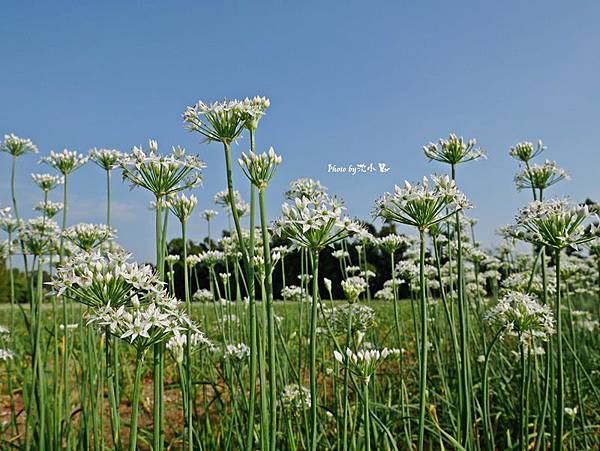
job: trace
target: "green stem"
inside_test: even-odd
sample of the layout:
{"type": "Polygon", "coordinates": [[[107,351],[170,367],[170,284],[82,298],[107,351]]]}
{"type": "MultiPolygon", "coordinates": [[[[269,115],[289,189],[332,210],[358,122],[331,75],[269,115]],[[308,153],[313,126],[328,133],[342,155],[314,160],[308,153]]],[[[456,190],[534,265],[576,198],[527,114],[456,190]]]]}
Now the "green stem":
{"type": "Polygon", "coordinates": [[[557,350],[556,399],[556,409],[555,413],[556,417],[555,438],[554,449],[558,450],[562,449],[562,445],[564,426],[564,377],[563,362],[562,339],[562,325],[560,271],[560,249],[555,249],[556,292],[555,309],[556,333],[557,350]]]}
{"type": "Polygon", "coordinates": [[[261,221],[263,248],[263,254],[265,265],[265,285],[266,293],[267,327],[268,331],[267,340],[267,345],[269,372],[269,393],[270,409],[269,413],[270,419],[269,427],[270,437],[269,442],[271,451],[276,450],[277,411],[276,384],[275,345],[275,334],[272,285],[272,265],[269,238],[268,224],[267,220],[265,198],[265,188],[259,189],[259,202],[261,221]]]}
{"type": "Polygon", "coordinates": [[[363,401],[364,407],[364,416],[365,438],[365,447],[366,451],[371,451],[370,432],[370,419],[369,396],[369,381],[365,379],[364,386],[364,397],[363,401]]]}
{"type": "Polygon", "coordinates": [[[319,253],[315,250],[311,250],[312,269],[313,281],[313,291],[311,311],[310,334],[310,349],[309,356],[311,403],[310,415],[311,427],[310,443],[309,446],[311,451],[316,451],[317,447],[317,438],[318,434],[317,425],[317,406],[318,402],[317,393],[316,370],[316,332],[318,304],[319,300],[318,277],[319,253]]]}
{"type": "Polygon", "coordinates": [[[425,236],[424,231],[420,231],[420,253],[419,266],[420,288],[420,317],[421,322],[420,337],[420,346],[421,350],[419,356],[420,360],[419,371],[419,421],[418,444],[418,450],[422,451],[424,446],[425,415],[426,401],[427,368],[428,334],[428,319],[425,288],[425,236]]]}
{"type": "Polygon", "coordinates": [[[144,360],[144,353],[138,353],[136,360],[134,384],[132,396],[130,430],[130,434],[129,451],[137,451],[137,431],[140,390],[140,386],[144,360]]]}

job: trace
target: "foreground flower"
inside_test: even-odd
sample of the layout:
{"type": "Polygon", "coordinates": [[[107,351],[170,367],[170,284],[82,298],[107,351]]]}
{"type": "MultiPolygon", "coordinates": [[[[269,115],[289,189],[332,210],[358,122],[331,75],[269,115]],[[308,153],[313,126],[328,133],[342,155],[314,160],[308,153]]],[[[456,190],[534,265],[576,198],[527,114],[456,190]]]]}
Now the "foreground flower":
{"type": "Polygon", "coordinates": [[[38,153],[38,148],[33,143],[30,139],[25,138],[21,138],[13,134],[4,135],[4,142],[0,146],[0,150],[9,154],[16,158],[26,153],[38,153]]]}
{"type": "Polygon", "coordinates": [[[80,249],[86,252],[90,252],[104,243],[115,238],[115,233],[113,229],[103,224],[97,224],[81,223],[68,228],[63,233],[64,237],[80,249]]]}
{"type": "Polygon", "coordinates": [[[578,245],[592,241],[599,233],[598,226],[589,222],[598,217],[591,213],[587,205],[571,206],[566,199],[555,199],[547,201],[535,201],[519,210],[516,220],[516,224],[509,228],[512,235],[519,239],[537,244],[545,245],[553,249],[563,249],[567,247],[577,248],[578,245]]]}
{"type": "Polygon", "coordinates": [[[57,272],[51,284],[59,296],[66,295],[76,301],[92,307],[99,307],[110,306],[115,308],[132,302],[151,293],[158,293],[162,291],[163,285],[155,274],[150,266],[140,266],[136,263],[129,261],[130,255],[122,253],[114,253],[102,254],[98,250],[90,253],[82,252],[66,259],[63,265],[58,268],[57,272]]]}
{"type": "Polygon", "coordinates": [[[266,187],[273,176],[277,168],[281,163],[282,157],[277,155],[272,147],[271,147],[267,153],[257,154],[251,151],[247,156],[244,152],[238,161],[244,173],[253,184],[260,189],[264,189],[266,187]]]}
{"type": "Polygon", "coordinates": [[[346,279],[341,282],[341,284],[344,294],[348,300],[348,301],[352,303],[357,301],[361,293],[365,291],[367,284],[363,277],[358,276],[354,276],[346,279]]]}
{"type": "Polygon", "coordinates": [[[51,151],[49,156],[41,158],[40,162],[42,162],[47,164],[55,169],[65,176],[69,174],[84,165],[89,159],[78,152],[65,149],[61,152],[51,151]]]}
{"type": "Polygon", "coordinates": [[[456,188],[456,184],[446,176],[432,176],[433,187],[425,176],[422,181],[413,185],[406,181],[404,189],[396,186],[393,193],[386,193],[376,202],[373,214],[386,220],[414,226],[421,232],[425,232],[432,226],[450,217],[460,210],[471,207],[465,195],[456,188]]]}
{"type": "Polygon", "coordinates": [[[57,238],[59,235],[59,227],[53,220],[43,217],[39,217],[27,221],[21,224],[19,231],[19,238],[23,243],[26,251],[33,255],[39,256],[52,254],[56,246],[57,238]]]}
{"type": "Polygon", "coordinates": [[[134,147],[132,153],[121,159],[120,165],[123,171],[123,178],[129,181],[133,187],[140,186],[150,191],[159,199],[196,186],[201,183],[202,179],[200,171],[206,167],[205,163],[195,156],[186,154],[185,149],[178,147],[173,147],[170,155],[159,155],[157,142],[151,140],[149,144],[149,152],[145,152],[139,147],[134,147]]]}
{"type": "Polygon", "coordinates": [[[89,153],[89,159],[91,160],[104,170],[109,171],[119,166],[120,161],[126,154],[114,149],[108,149],[100,148],[102,149],[92,148],[89,153]]]}
{"type": "Polygon", "coordinates": [[[347,217],[341,217],[344,209],[339,201],[324,194],[320,199],[314,200],[306,197],[296,198],[293,205],[283,204],[282,209],[282,217],[275,223],[275,232],[281,236],[290,240],[294,246],[316,250],[320,250],[363,230],[361,225],[357,221],[352,221],[347,217]]]}
{"type": "Polygon", "coordinates": [[[206,104],[200,100],[196,105],[187,108],[183,115],[184,122],[191,131],[195,131],[203,135],[207,141],[214,141],[229,145],[239,137],[246,125],[246,122],[249,118],[247,114],[249,110],[245,109],[241,102],[237,100],[226,100],[219,102],[215,102],[211,104],[206,104]]]}
{"type": "Polygon", "coordinates": [[[173,195],[168,198],[169,206],[173,214],[182,222],[186,222],[193,210],[197,204],[198,200],[192,193],[189,197],[182,193],[178,195],[173,195]]]}
{"type": "Polygon", "coordinates": [[[534,188],[532,189],[544,190],[564,179],[569,181],[570,177],[565,170],[557,166],[556,162],[547,160],[541,165],[533,164],[518,173],[515,177],[515,183],[518,190],[534,188]]]}
{"type": "Polygon", "coordinates": [[[348,347],[344,355],[337,351],[334,351],[334,358],[341,363],[345,363],[348,359],[350,370],[358,376],[364,381],[368,383],[379,367],[388,357],[401,354],[399,349],[392,349],[384,348],[381,350],[369,350],[361,349],[355,352],[348,347]]]}
{"type": "Polygon", "coordinates": [[[39,212],[43,214],[46,218],[54,218],[59,211],[63,209],[64,204],[60,202],[44,201],[46,202],[40,201],[34,208],[34,210],[39,212]]]}
{"type": "Polygon", "coordinates": [[[475,160],[486,157],[485,151],[476,147],[476,139],[471,139],[465,143],[463,137],[459,137],[454,134],[450,134],[448,139],[440,139],[438,143],[430,143],[424,146],[423,150],[425,154],[429,159],[447,163],[453,166],[462,163],[475,160]]]}
{"type": "Polygon", "coordinates": [[[31,174],[32,178],[34,182],[43,192],[47,193],[55,188],[59,185],[64,184],[64,176],[53,175],[45,173],[47,174],[31,174]]]}
{"type": "Polygon", "coordinates": [[[322,185],[320,181],[307,178],[301,178],[290,181],[290,189],[285,193],[286,199],[292,200],[305,197],[311,199],[315,199],[319,198],[326,193],[327,189],[322,185]]]}
{"type": "Polygon", "coordinates": [[[517,336],[524,346],[531,344],[531,340],[537,339],[548,340],[554,332],[554,319],[551,310],[549,306],[540,304],[533,296],[523,293],[510,291],[501,298],[498,302],[485,316],[485,320],[500,327],[504,334],[509,335],[517,336]]]}
{"type": "Polygon", "coordinates": [[[535,147],[533,143],[524,141],[516,144],[516,145],[510,148],[509,153],[510,156],[526,164],[528,164],[530,160],[538,155],[543,152],[546,148],[540,139],[535,147]]]}

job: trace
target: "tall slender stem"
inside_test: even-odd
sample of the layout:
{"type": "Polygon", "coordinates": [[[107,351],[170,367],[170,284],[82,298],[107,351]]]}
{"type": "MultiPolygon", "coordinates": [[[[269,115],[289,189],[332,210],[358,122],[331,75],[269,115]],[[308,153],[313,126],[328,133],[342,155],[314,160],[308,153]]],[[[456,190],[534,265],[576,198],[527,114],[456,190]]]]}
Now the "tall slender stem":
{"type": "Polygon", "coordinates": [[[555,436],[554,450],[558,450],[562,449],[562,445],[564,426],[564,385],[563,362],[562,339],[562,326],[560,268],[560,249],[555,249],[555,255],[556,291],[555,310],[556,332],[557,352],[556,393],[556,409],[555,413],[556,417],[555,436]]]}
{"type": "Polygon", "coordinates": [[[143,367],[144,359],[144,354],[138,354],[136,360],[135,369],[134,386],[132,396],[131,410],[130,431],[129,451],[133,451],[137,450],[137,431],[140,390],[140,386],[143,367]]]}
{"type": "Polygon", "coordinates": [[[420,256],[419,260],[420,300],[420,319],[421,323],[420,336],[420,351],[419,355],[420,359],[419,372],[419,421],[418,444],[418,450],[422,451],[424,444],[425,415],[426,399],[427,369],[427,357],[428,345],[427,341],[428,333],[428,321],[425,286],[425,236],[424,231],[420,230],[420,256]]]}
{"type": "Polygon", "coordinates": [[[275,331],[273,305],[272,274],[272,265],[269,238],[265,199],[265,188],[259,189],[259,202],[261,221],[263,248],[263,256],[265,264],[265,286],[266,292],[267,326],[268,330],[267,341],[267,345],[269,372],[269,395],[270,409],[269,413],[270,419],[269,427],[270,437],[270,450],[274,451],[276,447],[277,412],[276,387],[275,343],[275,331]]]}
{"type": "Polygon", "coordinates": [[[318,277],[319,254],[317,250],[311,250],[312,276],[313,276],[311,317],[310,328],[310,350],[309,354],[310,382],[311,399],[310,418],[311,423],[310,448],[311,451],[316,451],[317,447],[317,438],[318,434],[317,425],[317,407],[318,401],[317,394],[316,371],[316,332],[318,305],[319,300],[318,277]]]}

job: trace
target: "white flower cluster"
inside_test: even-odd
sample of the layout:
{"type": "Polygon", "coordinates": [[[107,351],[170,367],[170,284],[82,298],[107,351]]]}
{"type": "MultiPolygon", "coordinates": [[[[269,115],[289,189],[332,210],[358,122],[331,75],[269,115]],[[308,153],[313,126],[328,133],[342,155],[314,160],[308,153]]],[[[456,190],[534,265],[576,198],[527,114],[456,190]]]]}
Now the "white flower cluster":
{"type": "Polygon", "coordinates": [[[336,350],[334,353],[334,358],[339,362],[343,364],[347,361],[351,371],[368,383],[372,375],[376,372],[379,367],[388,357],[401,354],[401,350],[393,348],[394,349],[383,348],[382,350],[372,349],[360,349],[355,352],[348,347],[344,355],[336,350]]]}
{"type": "Polygon", "coordinates": [[[410,247],[414,242],[414,238],[402,235],[397,235],[393,233],[377,239],[376,244],[380,247],[385,250],[389,253],[395,252],[400,249],[406,247],[410,247]]]}
{"type": "Polygon", "coordinates": [[[202,213],[202,216],[206,221],[210,221],[219,214],[218,213],[216,210],[209,209],[205,209],[202,213]]]}
{"type": "Polygon", "coordinates": [[[198,200],[195,195],[186,196],[183,192],[179,194],[169,196],[168,201],[170,209],[175,216],[182,222],[186,222],[198,202],[198,200]]]}
{"type": "Polygon", "coordinates": [[[514,146],[510,148],[509,153],[510,156],[524,163],[528,164],[529,161],[544,151],[546,148],[540,139],[537,143],[537,147],[534,147],[534,144],[526,141],[518,143],[514,146]]]}
{"type": "MultiPolygon", "coordinates": [[[[249,210],[249,205],[242,198],[238,190],[233,191],[234,204],[236,208],[239,215],[242,216],[246,214],[249,210]]],[[[230,208],[231,204],[228,190],[223,190],[216,193],[213,199],[214,203],[226,209],[230,208]]]]}
{"type": "Polygon", "coordinates": [[[55,188],[59,185],[64,184],[64,176],[54,175],[49,174],[45,173],[46,174],[30,174],[35,184],[44,192],[49,192],[55,188]]]}
{"type": "Polygon", "coordinates": [[[357,301],[359,297],[367,288],[367,284],[363,277],[357,276],[352,276],[342,281],[341,284],[344,294],[349,302],[353,302],[357,301]]]}
{"type": "Polygon", "coordinates": [[[555,184],[564,179],[570,181],[570,177],[566,171],[558,166],[555,161],[546,160],[542,165],[532,164],[525,168],[520,172],[516,174],[514,179],[518,190],[534,188],[543,190],[555,184]]]}
{"type": "Polygon", "coordinates": [[[131,343],[140,353],[155,344],[168,341],[174,338],[176,343],[180,343],[188,330],[199,337],[203,337],[191,320],[183,311],[179,301],[162,291],[146,293],[144,297],[133,296],[126,305],[114,308],[109,304],[93,310],[87,314],[87,324],[94,324],[102,330],[107,329],[114,335],[131,343]]]}
{"type": "Polygon", "coordinates": [[[180,255],[172,254],[170,254],[165,257],[165,261],[170,265],[173,265],[181,259],[180,255]]]}
{"type": "Polygon", "coordinates": [[[224,253],[222,251],[214,250],[207,250],[209,251],[202,252],[197,255],[198,259],[198,263],[208,267],[213,267],[217,264],[224,261],[225,257],[224,253]]]}
{"type": "Polygon", "coordinates": [[[25,138],[21,138],[11,133],[4,135],[4,142],[0,146],[0,151],[6,152],[14,157],[18,157],[28,152],[33,153],[38,153],[38,148],[33,143],[30,139],[25,138]]]}
{"type": "Polygon", "coordinates": [[[487,157],[484,150],[476,147],[476,139],[471,139],[465,143],[463,137],[459,137],[454,134],[450,134],[448,139],[440,139],[438,143],[430,143],[424,146],[423,150],[425,154],[430,160],[434,160],[454,165],[487,157]]]}
{"type": "Polygon", "coordinates": [[[529,345],[532,340],[538,338],[547,341],[554,332],[554,318],[549,306],[540,304],[533,296],[523,293],[511,291],[506,293],[498,302],[496,306],[489,310],[484,316],[485,320],[500,327],[502,333],[518,337],[524,345],[529,345]]]}
{"type": "Polygon", "coordinates": [[[268,153],[257,154],[251,151],[247,154],[243,152],[241,158],[238,159],[239,164],[247,178],[257,187],[264,190],[274,175],[277,168],[282,163],[282,157],[276,154],[272,146],[270,147],[268,153]]]}
{"type": "Polygon", "coordinates": [[[294,285],[290,285],[282,288],[281,293],[282,299],[286,301],[292,301],[296,302],[309,301],[310,297],[302,288],[294,285]]]}
{"type": "MultiPolygon", "coordinates": [[[[172,352],[177,362],[180,363],[183,361],[184,353],[187,343],[188,333],[182,333],[181,331],[177,330],[166,343],[166,348],[172,352]]],[[[190,347],[193,352],[203,349],[207,349],[212,352],[215,349],[214,344],[208,339],[204,333],[194,327],[192,327],[189,333],[191,346],[190,347]]]]}
{"type": "Polygon", "coordinates": [[[447,176],[430,176],[434,186],[430,188],[428,177],[423,177],[422,181],[413,185],[406,181],[403,189],[396,185],[393,193],[386,193],[376,201],[373,215],[388,220],[417,227],[421,231],[426,231],[430,227],[445,220],[456,212],[470,207],[470,203],[464,194],[457,189],[455,182],[447,176]]]}
{"type": "Polygon", "coordinates": [[[305,197],[310,199],[319,198],[325,194],[327,190],[318,180],[314,180],[310,178],[298,178],[290,182],[290,189],[285,193],[286,199],[292,200],[305,197]]]}
{"type": "Polygon", "coordinates": [[[258,123],[270,105],[270,101],[264,97],[257,96],[251,99],[247,98],[243,100],[226,100],[209,104],[199,101],[193,106],[188,107],[183,114],[183,118],[188,128],[201,134],[209,141],[215,141],[229,144],[239,137],[244,128],[251,130],[256,130],[258,123]]]}
{"type": "Polygon", "coordinates": [[[367,330],[376,324],[376,320],[375,311],[367,305],[354,303],[346,303],[335,307],[323,309],[324,320],[339,334],[343,334],[347,333],[348,327],[348,323],[350,320],[350,326],[353,332],[364,334],[367,330]]]}
{"type": "Polygon", "coordinates": [[[206,167],[205,163],[196,156],[187,154],[181,146],[173,147],[170,155],[159,155],[157,141],[149,140],[149,152],[145,152],[139,147],[134,147],[132,153],[121,158],[120,164],[123,171],[123,178],[129,181],[133,187],[140,186],[150,191],[158,198],[169,196],[183,190],[196,186],[201,183],[202,179],[200,171],[206,167]]]}
{"type": "Polygon", "coordinates": [[[193,294],[192,299],[194,301],[205,303],[203,302],[209,302],[213,300],[213,296],[209,289],[199,289],[193,294]]]}
{"type": "Polygon", "coordinates": [[[250,354],[250,348],[246,344],[242,343],[236,344],[228,344],[224,349],[224,358],[226,359],[235,360],[239,362],[245,361],[249,358],[250,354]]]}
{"type": "Polygon", "coordinates": [[[283,389],[280,396],[279,403],[283,410],[294,415],[300,414],[305,410],[309,409],[311,405],[311,397],[310,390],[303,386],[298,384],[288,384],[283,389]]]}
{"type": "Polygon", "coordinates": [[[102,148],[100,149],[94,148],[89,151],[89,159],[96,163],[98,166],[107,171],[109,171],[117,167],[125,154],[117,150],[113,149],[106,149],[102,148]]]}
{"type": "Polygon", "coordinates": [[[27,252],[37,256],[52,254],[55,250],[60,230],[56,222],[50,219],[42,217],[37,217],[21,223],[19,227],[19,238],[23,243],[27,252]]]}
{"type": "Polygon", "coordinates": [[[517,238],[526,241],[547,246],[554,249],[562,249],[570,246],[576,248],[580,244],[592,241],[599,233],[598,225],[590,224],[590,220],[597,219],[596,215],[591,213],[587,205],[571,206],[566,199],[555,199],[542,202],[538,201],[532,202],[520,210],[516,218],[516,224],[509,228],[510,233],[517,238]]]}
{"type": "Polygon", "coordinates": [[[15,218],[14,219],[11,213],[10,214],[11,209],[9,206],[4,208],[0,208],[0,230],[4,230],[7,233],[11,234],[17,230],[18,224],[15,218]]]}
{"type": "Polygon", "coordinates": [[[59,296],[66,295],[75,300],[91,307],[100,308],[105,306],[118,307],[131,303],[134,298],[143,298],[152,294],[157,295],[163,292],[163,285],[154,273],[150,265],[140,266],[135,262],[129,262],[130,255],[120,252],[103,254],[98,251],[90,252],[81,252],[70,257],[59,267],[51,284],[59,296]]]}
{"type": "Polygon", "coordinates": [[[105,242],[115,238],[115,231],[106,225],[100,224],[80,223],[66,229],[63,233],[64,237],[80,249],[87,252],[90,252],[94,249],[100,246],[105,242]]]}
{"type": "Polygon", "coordinates": [[[69,174],[84,165],[88,160],[88,158],[78,152],[65,149],[61,152],[51,151],[49,156],[41,158],[40,162],[46,163],[47,164],[55,169],[65,176],[69,174]]]}
{"type": "Polygon", "coordinates": [[[50,218],[54,218],[58,212],[62,210],[64,206],[62,202],[54,202],[49,200],[47,201],[42,201],[38,202],[34,208],[35,211],[42,213],[45,217],[50,218]]]}
{"type": "Polygon", "coordinates": [[[0,324],[0,361],[7,361],[10,359],[14,358],[15,354],[14,352],[4,347],[7,340],[10,334],[10,332],[8,328],[0,324]]]}
{"type": "Polygon", "coordinates": [[[342,217],[343,209],[341,202],[325,194],[317,198],[300,197],[296,198],[293,205],[283,204],[282,209],[282,216],[275,224],[275,233],[282,237],[289,239],[295,247],[307,248],[315,250],[322,249],[357,233],[362,230],[362,226],[357,222],[351,220],[347,217],[342,217]]]}

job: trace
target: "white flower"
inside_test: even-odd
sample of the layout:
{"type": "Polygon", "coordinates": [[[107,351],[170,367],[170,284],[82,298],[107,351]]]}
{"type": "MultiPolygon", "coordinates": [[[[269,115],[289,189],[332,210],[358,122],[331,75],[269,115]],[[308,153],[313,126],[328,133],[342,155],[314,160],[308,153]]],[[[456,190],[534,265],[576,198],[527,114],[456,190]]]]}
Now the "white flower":
{"type": "Polygon", "coordinates": [[[306,387],[296,384],[290,384],[285,386],[280,396],[279,403],[284,410],[294,415],[298,415],[303,411],[310,408],[311,404],[311,396],[310,392],[306,387]]]}
{"type": "Polygon", "coordinates": [[[448,139],[440,139],[438,143],[430,143],[423,147],[425,155],[431,160],[435,160],[453,165],[479,159],[486,157],[485,152],[479,148],[476,148],[476,140],[474,139],[465,142],[463,138],[451,133],[448,139]]]}
{"type": "Polygon", "coordinates": [[[247,178],[256,186],[260,189],[264,189],[274,175],[277,168],[282,163],[282,157],[277,155],[271,146],[268,153],[257,154],[251,151],[247,156],[244,152],[238,162],[247,178]]]}
{"type": "Polygon", "coordinates": [[[21,138],[11,133],[11,134],[4,135],[4,142],[0,146],[0,151],[6,152],[15,157],[20,156],[28,152],[33,153],[38,153],[38,148],[34,145],[30,139],[25,138],[21,138]]]}
{"type": "Polygon", "coordinates": [[[430,188],[428,177],[423,177],[422,181],[413,185],[406,181],[404,188],[396,186],[394,193],[386,193],[377,201],[372,215],[391,221],[413,226],[424,232],[434,225],[445,220],[458,211],[466,208],[470,208],[470,204],[465,195],[457,189],[454,181],[447,176],[431,176],[434,186],[430,188]]]}
{"type": "Polygon", "coordinates": [[[249,358],[250,354],[250,348],[246,344],[242,343],[236,344],[229,344],[225,346],[224,353],[224,358],[229,359],[240,361],[244,361],[249,358]]]}
{"type": "Polygon", "coordinates": [[[168,200],[170,209],[177,218],[182,222],[186,222],[196,205],[197,205],[198,201],[195,195],[186,196],[183,192],[177,195],[173,195],[169,196],[168,200]]]}
{"type": "Polygon", "coordinates": [[[516,224],[508,229],[511,234],[517,238],[537,244],[542,244],[554,249],[562,249],[570,246],[576,248],[580,244],[592,241],[599,232],[598,225],[588,223],[597,217],[590,212],[587,205],[571,206],[565,199],[554,199],[542,202],[535,201],[519,210],[516,220],[516,224]]]}
{"type": "Polygon", "coordinates": [[[323,195],[317,199],[311,199],[306,197],[296,198],[293,205],[283,204],[282,209],[282,216],[275,224],[275,233],[282,237],[289,239],[295,247],[309,248],[315,250],[320,250],[359,232],[364,229],[356,221],[352,221],[347,217],[342,217],[343,209],[342,204],[334,198],[327,195],[323,195]]]}
{"type": "Polygon", "coordinates": [[[115,168],[119,165],[120,161],[126,154],[114,149],[108,149],[100,148],[102,149],[92,148],[89,153],[89,158],[93,161],[104,170],[109,171],[115,168]]]}
{"type": "Polygon", "coordinates": [[[327,189],[318,181],[308,178],[301,178],[290,181],[290,189],[284,194],[288,200],[294,200],[297,198],[302,198],[317,199],[324,195],[327,189]]]}
{"type": "Polygon", "coordinates": [[[505,294],[492,309],[487,312],[484,316],[485,320],[499,326],[503,334],[517,336],[523,344],[527,345],[531,339],[537,338],[547,341],[554,332],[554,318],[549,306],[538,303],[536,299],[528,294],[511,291],[505,294]]]}
{"type": "Polygon", "coordinates": [[[15,353],[12,351],[8,349],[4,349],[0,348],[0,360],[3,361],[7,361],[12,359],[15,357],[15,353]]]}
{"type": "Polygon", "coordinates": [[[218,213],[218,212],[214,210],[210,209],[206,209],[202,212],[202,216],[205,220],[210,221],[219,214],[218,213]]]}
{"type": "Polygon", "coordinates": [[[34,182],[43,192],[48,192],[52,190],[58,185],[64,184],[64,176],[53,175],[45,173],[46,174],[30,174],[34,182]]]}
{"type": "Polygon", "coordinates": [[[539,140],[536,147],[534,147],[533,143],[525,141],[518,143],[514,146],[510,148],[509,153],[510,156],[524,163],[528,163],[531,159],[538,155],[546,149],[541,140],[539,140]]]}
{"type": "Polygon", "coordinates": [[[359,297],[362,292],[364,292],[367,287],[367,284],[363,277],[358,276],[354,276],[340,282],[345,296],[351,302],[355,302],[359,297]]]}
{"type": "Polygon", "coordinates": [[[400,354],[402,352],[398,349],[393,349],[383,348],[382,350],[372,349],[360,349],[355,352],[348,348],[346,348],[346,352],[344,356],[339,351],[334,351],[334,358],[339,362],[343,364],[348,362],[350,370],[359,376],[367,383],[369,382],[372,375],[376,372],[378,368],[388,357],[400,354]]]}
{"type": "Polygon", "coordinates": [[[41,158],[40,162],[45,163],[57,170],[64,176],[66,176],[82,166],[88,161],[88,158],[78,152],[65,149],[61,152],[51,151],[49,156],[41,158]]]}
{"type": "Polygon", "coordinates": [[[517,174],[514,179],[518,190],[534,188],[543,190],[555,184],[564,179],[569,180],[570,178],[566,171],[560,167],[553,161],[546,160],[542,165],[532,164],[517,174]]]}
{"type": "Polygon", "coordinates": [[[192,297],[193,301],[202,302],[207,302],[212,301],[213,297],[212,292],[211,294],[210,290],[204,289],[199,289],[194,293],[192,297]]]}
{"type": "Polygon", "coordinates": [[[157,199],[172,195],[183,190],[197,186],[202,180],[201,170],[206,167],[205,163],[195,156],[186,154],[184,149],[180,147],[173,147],[170,155],[159,155],[156,142],[151,140],[147,154],[139,147],[134,147],[132,153],[121,158],[120,165],[123,171],[123,178],[129,181],[133,187],[138,186],[142,187],[153,193],[157,199]]]}
{"type": "Polygon", "coordinates": [[[103,224],[95,224],[81,223],[68,228],[63,232],[63,236],[82,250],[89,252],[98,247],[105,242],[115,238],[115,230],[103,224]]]}

